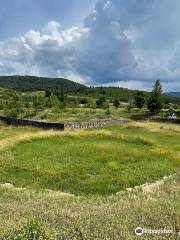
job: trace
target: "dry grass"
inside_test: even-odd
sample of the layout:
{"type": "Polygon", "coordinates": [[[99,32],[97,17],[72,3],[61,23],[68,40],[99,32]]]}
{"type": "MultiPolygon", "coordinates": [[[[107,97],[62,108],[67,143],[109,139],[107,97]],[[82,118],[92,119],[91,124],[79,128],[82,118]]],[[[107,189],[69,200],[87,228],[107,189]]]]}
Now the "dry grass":
{"type": "Polygon", "coordinates": [[[63,195],[58,192],[50,192],[46,191],[40,192],[35,192],[24,189],[20,191],[13,188],[0,188],[0,199],[1,213],[0,234],[10,232],[15,228],[30,219],[35,218],[40,220],[51,229],[56,231],[59,240],[64,239],[68,240],[75,239],[99,240],[104,239],[110,240],[114,239],[125,240],[130,240],[137,239],[133,231],[137,226],[141,226],[145,228],[156,229],[169,229],[173,231],[173,234],[161,236],[146,234],[140,238],[144,240],[159,239],[175,240],[177,235],[175,229],[180,227],[180,213],[178,209],[180,209],[179,197],[180,191],[179,177],[175,175],[152,184],[146,184],[142,186],[133,188],[133,189],[120,192],[117,195],[106,198],[93,198],[78,197],[63,195]]]}
{"type": "MultiPolygon", "coordinates": [[[[145,234],[140,238],[144,240],[157,240],[161,239],[170,240],[175,240],[179,239],[175,229],[180,227],[180,204],[179,200],[180,192],[180,179],[178,173],[162,179],[153,183],[148,183],[121,191],[116,194],[108,196],[77,196],[59,191],[45,190],[37,190],[25,188],[18,188],[11,184],[7,183],[0,184],[0,239],[7,240],[9,238],[3,238],[3,234],[9,235],[17,228],[25,223],[30,219],[36,219],[44,223],[47,228],[57,233],[57,238],[52,238],[52,240],[72,240],[133,240],[137,239],[134,233],[134,229],[138,226],[153,229],[168,229],[174,232],[169,235],[157,235],[145,234]]],[[[126,126],[112,129],[108,128],[100,130],[77,130],[72,132],[44,131],[25,128],[19,129],[14,128],[0,127],[0,159],[7,159],[2,154],[10,154],[11,148],[17,143],[41,139],[46,139],[57,136],[61,137],[66,136],[73,138],[78,138],[85,137],[82,142],[89,136],[103,136],[109,138],[110,142],[100,142],[96,144],[100,151],[106,151],[111,148],[113,154],[114,149],[112,145],[114,144],[113,139],[118,139],[118,145],[122,142],[133,143],[138,142],[140,148],[132,150],[131,155],[138,155],[138,149],[141,149],[141,145],[147,145],[150,150],[148,154],[154,153],[162,156],[166,156],[173,161],[179,159],[180,155],[178,138],[179,139],[180,126],[176,125],[147,122],[133,122],[126,126]],[[164,137],[167,138],[167,142],[157,142],[156,137],[163,141],[164,137]],[[168,142],[169,134],[171,143],[168,142]]],[[[109,166],[116,171],[116,161],[109,161],[109,166]]]]}
{"type": "Polygon", "coordinates": [[[131,122],[130,121],[129,126],[134,126],[146,129],[153,132],[175,132],[179,133],[180,131],[180,126],[177,124],[162,123],[146,121],[144,122],[131,122]]]}
{"type": "Polygon", "coordinates": [[[15,144],[19,143],[20,142],[28,141],[40,139],[45,139],[51,137],[62,136],[60,137],[67,136],[73,137],[92,136],[110,136],[112,135],[110,131],[104,130],[99,130],[89,131],[83,130],[65,131],[64,132],[58,131],[51,130],[47,131],[39,131],[34,133],[30,133],[18,134],[12,137],[8,137],[2,140],[0,140],[0,151],[6,150],[10,148],[15,144]]]}

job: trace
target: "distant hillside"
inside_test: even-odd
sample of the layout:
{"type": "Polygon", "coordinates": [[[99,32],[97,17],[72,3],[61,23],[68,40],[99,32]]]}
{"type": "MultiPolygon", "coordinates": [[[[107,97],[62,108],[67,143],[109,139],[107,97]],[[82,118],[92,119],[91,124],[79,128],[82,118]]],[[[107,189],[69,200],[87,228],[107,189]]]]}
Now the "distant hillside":
{"type": "MultiPolygon", "coordinates": [[[[131,90],[126,88],[118,87],[90,87],[88,88],[82,89],[76,93],[80,96],[95,97],[93,98],[105,97],[111,99],[118,99],[121,101],[125,101],[125,102],[130,100],[134,98],[134,95],[139,91],[137,90],[131,90]]],[[[144,91],[145,96],[148,96],[149,94],[149,93],[144,91]]]]}
{"type": "MultiPolygon", "coordinates": [[[[127,102],[133,99],[134,99],[135,94],[140,90],[131,90],[126,88],[118,87],[87,87],[89,88],[85,88],[81,89],[75,93],[76,95],[84,97],[91,97],[95,98],[104,97],[110,99],[118,99],[123,102],[127,102]]],[[[180,104],[180,98],[171,96],[164,95],[165,104],[166,103],[170,103],[168,102],[180,104]]],[[[150,92],[144,91],[143,91],[146,98],[147,100],[150,95],[150,92]]]]}
{"type": "Polygon", "coordinates": [[[176,97],[180,97],[180,92],[169,92],[164,94],[167,96],[176,97]]]}
{"type": "Polygon", "coordinates": [[[78,91],[81,89],[87,88],[85,87],[87,86],[62,78],[46,78],[42,77],[26,76],[0,76],[0,87],[12,89],[17,91],[21,91],[25,92],[30,91],[41,91],[49,89],[61,88],[62,89],[66,92],[71,92],[78,91]]]}
{"type": "MultiPolygon", "coordinates": [[[[90,87],[62,78],[50,78],[30,76],[0,76],[0,88],[12,89],[17,91],[24,92],[43,91],[48,89],[51,90],[55,90],[56,88],[63,89],[64,92],[69,93],[76,96],[83,97],[90,97],[96,99],[100,97],[104,97],[111,100],[115,99],[119,99],[121,101],[127,102],[133,99],[135,94],[139,90],[131,90],[126,88],[118,87],[90,87]]],[[[165,96],[165,101],[168,102],[176,103],[180,104],[180,93],[166,93],[165,96]]],[[[149,92],[143,91],[147,99],[149,95],[149,92]]]]}
{"type": "MultiPolygon", "coordinates": [[[[0,76],[0,87],[8,89],[12,89],[18,91],[24,92],[33,91],[42,91],[47,89],[51,89],[52,90],[56,88],[60,88],[64,90],[64,92],[72,92],[74,96],[75,95],[82,96],[86,97],[87,96],[95,98],[99,98],[99,97],[103,96],[110,99],[114,99],[117,98],[122,101],[128,101],[134,97],[134,94],[138,91],[136,90],[130,90],[125,88],[111,87],[87,87],[84,85],[62,78],[49,78],[30,76],[0,76]]],[[[145,92],[144,92],[146,96],[149,93],[145,92]]]]}

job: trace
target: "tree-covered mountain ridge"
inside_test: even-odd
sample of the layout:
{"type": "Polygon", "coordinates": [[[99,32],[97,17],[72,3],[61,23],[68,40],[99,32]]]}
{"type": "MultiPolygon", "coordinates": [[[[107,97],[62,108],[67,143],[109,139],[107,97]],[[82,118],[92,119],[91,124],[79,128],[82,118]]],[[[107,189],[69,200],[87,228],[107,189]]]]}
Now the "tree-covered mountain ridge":
{"type": "MultiPolygon", "coordinates": [[[[32,76],[25,76],[16,75],[12,76],[0,76],[0,87],[3,88],[10,89],[21,92],[25,92],[42,91],[51,90],[53,91],[57,89],[61,90],[65,93],[71,93],[80,97],[90,97],[95,98],[104,97],[110,99],[118,99],[121,101],[127,102],[134,98],[134,95],[140,90],[132,90],[127,88],[108,86],[110,87],[106,87],[100,86],[102,87],[91,86],[89,87],[83,84],[78,83],[64,78],[52,78],[32,76]]],[[[168,102],[180,103],[180,99],[178,94],[172,95],[174,94],[165,94],[165,98],[167,98],[168,102]]],[[[142,91],[147,98],[150,93],[146,91],[142,91]]]]}
{"type": "Polygon", "coordinates": [[[169,93],[165,93],[165,95],[173,97],[179,97],[180,99],[180,92],[167,92],[169,93]]]}
{"type": "Polygon", "coordinates": [[[27,76],[21,76],[15,75],[13,76],[0,76],[0,87],[6,88],[22,92],[36,91],[53,90],[57,88],[62,89],[66,92],[71,92],[78,91],[78,90],[86,88],[86,86],[69,80],[64,78],[49,78],[45,77],[27,76]]]}

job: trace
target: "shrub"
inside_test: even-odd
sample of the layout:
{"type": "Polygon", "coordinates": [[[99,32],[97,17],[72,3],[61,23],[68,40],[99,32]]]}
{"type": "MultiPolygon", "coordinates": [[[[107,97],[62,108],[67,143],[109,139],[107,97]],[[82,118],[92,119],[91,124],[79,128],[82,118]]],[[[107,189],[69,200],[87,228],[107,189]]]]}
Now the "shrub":
{"type": "Polygon", "coordinates": [[[134,101],[136,107],[140,109],[142,109],[145,103],[145,96],[143,92],[142,91],[138,91],[135,96],[134,101]]]}
{"type": "Polygon", "coordinates": [[[59,108],[60,107],[60,103],[56,95],[52,95],[47,99],[46,104],[46,106],[49,108],[54,108],[52,107],[59,108]]]}
{"type": "Polygon", "coordinates": [[[129,113],[131,113],[133,108],[133,102],[131,100],[126,107],[126,111],[129,113]]]}
{"type": "Polygon", "coordinates": [[[179,109],[175,111],[176,116],[179,117],[180,117],[180,109],[179,109]]]}
{"type": "Polygon", "coordinates": [[[88,104],[88,99],[84,98],[80,98],[79,100],[79,104],[84,104],[82,105],[88,104]]]}
{"type": "Polygon", "coordinates": [[[52,94],[50,90],[46,90],[45,93],[45,97],[50,97],[51,95],[52,94]]]}
{"type": "Polygon", "coordinates": [[[172,115],[176,112],[175,111],[173,104],[168,104],[168,116],[174,116],[172,115]]]}
{"type": "Polygon", "coordinates": [[[115,99],[113,103],[113,105],[115,108],[119,108],[120,104],[120,101],[117,99],[115,99]]]}
{"type": "Polygon", "coordinates": [[[105,98],[104,97],[100,97],[96,102],[97,107],[100,108],[104,107],[104,106],[106,102],[105,98]]]}
{"type": "Polygon", "coordinates": [[[108,107],[105,113],[106,115],[110,116],[111,114],[109,106],[108,107]]]}
{"type": "Polygon", "coordinates": [[[46,228],[40,221],[36,220],[31,220],[19,229],[18,229],[11,233],[7,235],[7,234],[2,237],[2,240],[57,240],[57,235],[51,231],[47,230],[46,228]]]}

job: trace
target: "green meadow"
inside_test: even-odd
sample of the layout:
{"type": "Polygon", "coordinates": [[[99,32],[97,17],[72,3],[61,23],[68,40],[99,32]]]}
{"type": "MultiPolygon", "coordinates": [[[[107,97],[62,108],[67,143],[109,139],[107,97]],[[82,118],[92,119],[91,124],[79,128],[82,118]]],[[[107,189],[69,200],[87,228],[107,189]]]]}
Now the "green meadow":
{"type": "Polygon", "coordinates": [[[6,129],[6,134],[2,142],[8,141],[8,131],[13,133],[15,141],[13,145],[7,146],[4,151],[2,149],[1,164],[1,172],[0,181],[11,183],[19,187],[27,187],[39,189],[49,189],[72,193],[77,195],[86,194],[96,194],[103,195],[115,193],[129,187],[134,187],[142,184],[146,182],[152,182],[166,175],[172,174],[179,167],[179,161],[178,157],[180,136],[178,132],[152,132],[144,128],[130,124],[122,127],[120,126],[109,127],[97,130],[85,130],[70,132],[59,133],[51,131],[51,135],[49,137],[49,131],[43,133],[43,137],[41,137],[42,131],[36,130],[28,136],[29,130],[22,129],[22,134],[20,135],[20,129],[6,129]],[[5,154],[6,159],[2,159],[5,154]],[[21,138],[26,135],[25,139],[21,138]]]}
{"type": "MultiPolygon", "coordinates": [[[[163,239],[176,239],[177,235],[176,228],[180,227],[179,198],[180,138],[180,129],[179,125],[157,123],[153,122],[132,122],[123,126],[115,126],[96,129],[68,131],[61,132],[55,131],[44,131],[37,129],[22,127],[10,127],[0,124],[0,204],[1,208],[0,221],[0,239],[7,240],[37,239],[29,237],[32,232],[41,239],[50,239],[54,240],[65,239],[109,239],[136,239],[134,229],[138,226],[154,229],[172,229],[172,234],[163,237],[163,239]]],[[[143,235],[141,239],[161,239],[162,236],[143,235]]]]}

